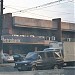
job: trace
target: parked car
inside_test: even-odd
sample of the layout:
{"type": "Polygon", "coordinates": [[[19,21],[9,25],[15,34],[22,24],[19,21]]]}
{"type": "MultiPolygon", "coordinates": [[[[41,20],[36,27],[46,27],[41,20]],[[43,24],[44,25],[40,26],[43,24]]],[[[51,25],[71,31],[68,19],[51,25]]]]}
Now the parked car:
{"type": "Polygon", "coordinates": [[[35,52],[29,52],[26,56],[26,57],[23,61],[17,62],[15,64],[15,69],[16,67],[19,71],[24,70],[32,70],[45,69],[54,69],[61,68],[63,65],[63,59],[62,61],[61,56],[56,53],[54,52],[56,51],[39,51],[35,52]]]}
{"type": "Polygon", "coordinates": [[[14,60],[13,55],[9,55],[8,61],[6,62],[14,62],[14,60]]]}
{"type": "Polygon", "coordinates": [[[15,62],[24,60],[25,56],[21,54],[14,54],[13,57],[15,62]]]}
{"type": "Polygon", "coordinates": [[[13,56],[11,55],[12,56],[8,55],[10,54],[4,53],[3,52],[2,57],[4,63],[7,62],[14,62],[13,56]]]}

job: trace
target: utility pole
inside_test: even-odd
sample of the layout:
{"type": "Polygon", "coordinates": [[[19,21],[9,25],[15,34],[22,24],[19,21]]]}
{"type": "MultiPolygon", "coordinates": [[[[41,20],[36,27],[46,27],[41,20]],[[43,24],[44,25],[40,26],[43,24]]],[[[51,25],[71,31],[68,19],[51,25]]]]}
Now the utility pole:
{"type": "Polygon", "coordinates": [[[2,35],[2,31],[3,19],[3,0],[0,0],[0,64],[3,63],[2,57],[1,57],[3,50],[2,45],[2,41],[1,37],[2,35]]]}

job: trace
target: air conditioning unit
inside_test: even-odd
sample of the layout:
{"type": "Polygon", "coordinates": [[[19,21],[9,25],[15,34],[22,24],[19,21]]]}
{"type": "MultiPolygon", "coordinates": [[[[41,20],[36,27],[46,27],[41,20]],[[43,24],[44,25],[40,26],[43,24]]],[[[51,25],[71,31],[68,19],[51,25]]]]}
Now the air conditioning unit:
{"type": "Polygon", "coordinates": [[[51,39],[53,41],[55,41],[55,36],[52,36],[51,39]]]}
{"type": "Polygon", "coordinates": [[[68,40],[70,43],[71,39],[72,38],[67,38],[67,42],[68,40]]]}

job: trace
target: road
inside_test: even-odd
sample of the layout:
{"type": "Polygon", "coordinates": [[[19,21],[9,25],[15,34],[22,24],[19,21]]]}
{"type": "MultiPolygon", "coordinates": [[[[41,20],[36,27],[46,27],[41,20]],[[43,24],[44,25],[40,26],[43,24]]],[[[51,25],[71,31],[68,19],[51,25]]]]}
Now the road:
{"type": "Polygon", "coordinates": [[[20,71],[8,72],[0,72],[0,75],[64,75],[62,72],[64,71],[59,71],[61,72],[57,71],[47,70],[40,70],[38,71],[24,71],[18,72],[20,71]]]}
{"type": "Polygon", "coordinates": [[[0,75],[64,75],[64,70],[63,69],[59,70],[43,70],[31,71],[20,71],[20,72],[16,69],[14,67],[14,63],[8,63],[10,64],[5,64],[5,66],[0,66],[0,75]]]}

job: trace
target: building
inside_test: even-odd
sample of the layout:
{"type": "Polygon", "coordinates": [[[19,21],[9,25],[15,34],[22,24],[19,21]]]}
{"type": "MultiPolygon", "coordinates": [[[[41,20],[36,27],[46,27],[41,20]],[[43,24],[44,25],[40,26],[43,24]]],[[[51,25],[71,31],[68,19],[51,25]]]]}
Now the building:
{"type": "Polygon", "coordinates": [[[75,35],[75,24],[73,23],[71,23],[61,22],[61,19],[60,18],[54,19],[51,20],[53,21],[47,20],[38,19],[23,17],[14,16],[13,18],[11,13],[6,13],[8,14],[4,14],[3,19],[3,27],[2,32],[3,48],[4,52],[11,53],[9,54],[16,53],[28,53],[29,51],[33,51],[42,50],[47,47],[49,47],[49,43],[52,41],[74,41],[75,35]]]}

